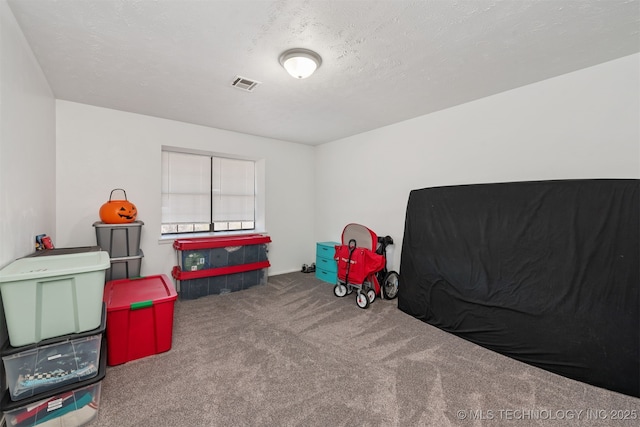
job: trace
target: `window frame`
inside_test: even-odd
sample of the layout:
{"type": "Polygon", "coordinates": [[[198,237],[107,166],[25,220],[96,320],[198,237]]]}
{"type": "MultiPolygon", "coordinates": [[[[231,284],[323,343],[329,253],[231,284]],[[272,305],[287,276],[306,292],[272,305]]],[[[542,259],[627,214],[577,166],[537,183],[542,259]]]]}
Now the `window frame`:
{"type": "MultiPolygon", "coordinates": [[[[218,236],[232,234],[246,234],[266,232],[265,221],[265,159],[231,153],[217,152],[162,145],[161,148],[161,160],[163,157],[162,152],[170,152],[195,155],[225,159],[250,161],[254,163],[254,226],[250,229],[214,230],[214,222],[209,222],[209,230],[180,232],[172,232],[162,233],[163,219],[162,211],[160,212],[160,224],[159,231],[161,240],[190,237],[195,237],[218,236]]],[[[213,208],[213,193],[209,190],[209,219],[212,220],[213,208]]],[[[161,162],[160,178],[160,195],[161,201],[163,196],[162,188],[163,170],[162,160],[161,162]]],[[[211,174],[208,180],[211,181],[211,174]]],[[[162,210],[162,200],[160,208],[162,210]]]]}

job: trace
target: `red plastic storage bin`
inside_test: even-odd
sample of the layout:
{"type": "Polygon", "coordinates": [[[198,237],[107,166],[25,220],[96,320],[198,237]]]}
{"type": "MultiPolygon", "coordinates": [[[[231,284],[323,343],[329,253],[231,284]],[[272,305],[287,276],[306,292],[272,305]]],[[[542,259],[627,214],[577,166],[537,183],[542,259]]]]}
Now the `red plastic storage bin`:
{"type": "Polygon", "coordinates": [[[172,282],[165,274],[161,275],[124,279],[107,282],[105,286],[103,298],[107,308],[107,364],[111,366],[171,350],[172,338],[174,303],[177,298],[177,294],[172,282]]]}
{"type": "MultiPolygon", "coordinates": [[[[199,238],[176,239],[172,245],[178,252],[178,266],[182,272],[192,272],[218,268],[252,264],[268,261],[267,256],[267,244],[271,242],[270,236],[261,234],[249,234],[245,235],[233,235],[199,238]]],[[[211,276],[207,274],[201,278],[211,276]]]]}

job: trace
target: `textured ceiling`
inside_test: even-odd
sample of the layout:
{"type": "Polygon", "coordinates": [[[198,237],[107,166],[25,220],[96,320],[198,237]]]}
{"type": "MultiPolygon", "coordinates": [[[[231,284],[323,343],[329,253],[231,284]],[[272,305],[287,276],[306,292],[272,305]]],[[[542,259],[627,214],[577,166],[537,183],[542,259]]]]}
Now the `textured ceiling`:
{"type": "Polygon", "coordinates": [[[11,7],[50,84],[56,98],[312,145],[346,137],[627,55],[640,51],[640,0],[419,0],[304,0],[213,0],[8,0],[11,7]],[[318,51],[324,61],[316,74],[305,80],[292,79],[277,61],[283,51],[296,46],[318,51]],[[252,93],[236,89],[230,85],[236,74],[262,82],[252,93]]]}

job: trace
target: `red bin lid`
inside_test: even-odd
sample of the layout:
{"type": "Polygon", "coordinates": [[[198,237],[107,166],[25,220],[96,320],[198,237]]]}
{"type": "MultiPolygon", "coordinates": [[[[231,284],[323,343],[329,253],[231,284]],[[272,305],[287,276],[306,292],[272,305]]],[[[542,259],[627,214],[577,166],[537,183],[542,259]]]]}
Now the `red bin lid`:
{"type": "Polygon", "coordinates": [[[250,245],[271,243],[271,238],[267,235],[259,234],[255,234],[235,235],[231,235],[211,237],[195,238],[176,239],[173,244],[174,249],[179,250],[191,250],[217,248],[250,245]]]}
{"type": "Polygon", "coordinates": [[[171,280],[165,274],[160,275],[149,276],[116,280],[107,282],[104,289],[103,298],[108,311],[125,310],[142,308],[169,301],[173,301],[177,299],[177,294],[174,286],[171,280]]]}

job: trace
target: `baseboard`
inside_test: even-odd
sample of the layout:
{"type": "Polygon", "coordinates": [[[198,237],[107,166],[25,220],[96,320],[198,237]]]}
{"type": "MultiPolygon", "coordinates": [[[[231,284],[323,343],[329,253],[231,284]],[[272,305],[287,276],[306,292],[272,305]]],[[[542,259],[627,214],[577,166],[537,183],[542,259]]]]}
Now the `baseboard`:
{"type": "Polygon", "coordinates": [[[292,269],[288,270],[284,270],[276,271],[275,272],[270,270],[268,271],[268,275],[269,277],[274,276],[291,273],[295,272],[299,272],[302,270],[298,269],[292,269]]]}

